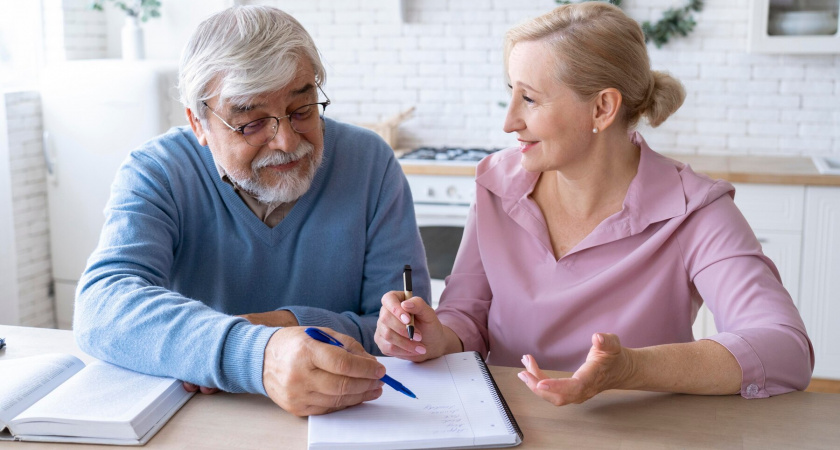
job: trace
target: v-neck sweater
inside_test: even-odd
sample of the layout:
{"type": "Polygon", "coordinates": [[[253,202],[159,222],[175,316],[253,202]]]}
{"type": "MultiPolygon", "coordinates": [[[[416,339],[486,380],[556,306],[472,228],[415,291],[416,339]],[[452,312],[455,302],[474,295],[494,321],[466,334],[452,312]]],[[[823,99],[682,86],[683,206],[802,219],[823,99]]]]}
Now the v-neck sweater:
{"type": "Polygon", "coordinates": [[[79,283],[74,320],[75,337],[81,349],[93,356],[136,371],[174,378],[227,391],[265,393],[262,378],[264,349],[275,328],[253,325],[236,315],[284,309],[292,312],[301,325],[328,327],[357,339],[369,353],[380,354],[373,338],[383,293],[401,289],[402,267],[412,265],[415,294],[429,299],[430,283],[408,183],[389,146],[371,131],[325,118],[324,156],[310,187],[281,222],[273,228],[261,221],[219,175],[209,148],[199,144],[189,127],[176,128],[133,151],[118,171],[105,212],[106,221],[98,244],[79,283]]]}
{"type": "Polygon", "coordinates": [[[466,350],[476,350],[487,356],[489,364],[519,366],[522,355],[532,353],[542,368],[574,372],[585,361],[594,332],[616,333],[624,346],[633,348],[694,341],[691,327],[700,306],[705,302],[713,314],[719,333],[708,338],[725,346],[739,362],[743,373],[741,394],[746,397],[765,397],[807,387],[814,365],[814,353],[802,320],[772,261],[763,254],[759,242],[733,201],[734,186],[693,172],[690,167],[653,152],[637,132],[630,137],[641,150],[638,171],[627,191],[621,211],[606,218],[559,260],[555,259],[545,220],[537,204],[529,197],[540,175],[521,167],[518,148],[497,152],[478,163],[476,178],[476,200],[471,209],[453,269],[441,298],[438,317],[460,337],[466,350]]]}

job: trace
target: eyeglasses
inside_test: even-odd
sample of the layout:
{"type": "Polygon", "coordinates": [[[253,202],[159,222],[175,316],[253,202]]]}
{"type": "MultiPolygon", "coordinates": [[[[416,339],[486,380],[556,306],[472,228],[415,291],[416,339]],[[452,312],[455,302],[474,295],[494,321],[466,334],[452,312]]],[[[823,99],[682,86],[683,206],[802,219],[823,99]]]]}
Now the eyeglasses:
{"type": "Polygon", "coordinates": [[[257,119],[249,122],[239,127],[234,127],[220,117],[205,101],[201,102],[220,120],[232,131],[239,133],[250,146],[261,147],[274,139],[278,131],[281,120],[288,118],[292,129],[299,134],[306,133],[316,129],[326,108],[331,102],[322,89],[318,86],[326,101],[303,105],[285,116],[274,117],[270,116],[257,119]]]}

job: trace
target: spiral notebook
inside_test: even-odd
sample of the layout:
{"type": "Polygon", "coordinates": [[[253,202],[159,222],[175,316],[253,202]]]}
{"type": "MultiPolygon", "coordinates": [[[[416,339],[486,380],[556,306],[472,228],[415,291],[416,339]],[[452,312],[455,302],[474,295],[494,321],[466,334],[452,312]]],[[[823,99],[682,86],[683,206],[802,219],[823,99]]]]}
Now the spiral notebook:
{"type": "Polygon", "coordinates": [[[384,385],[383,395],[379,399],[329,414],[309,417],[308,439],[309,449],[393,449],[499,447],[512,447],[521,443],[523,435],[485,363],[477,352],[463,352],[448,355],[418,364],[390,357],[377,358],[387,369],[387,373],[413,391],[419,397],[414,400],[384,385]]]}

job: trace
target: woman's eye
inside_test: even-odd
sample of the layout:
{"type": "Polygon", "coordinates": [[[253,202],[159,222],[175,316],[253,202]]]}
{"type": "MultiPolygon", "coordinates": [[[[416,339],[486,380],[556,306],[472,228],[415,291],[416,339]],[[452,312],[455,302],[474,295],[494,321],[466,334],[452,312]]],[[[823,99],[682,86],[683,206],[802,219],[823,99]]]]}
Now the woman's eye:
{"type": "Polygon", "coordinates": [[[523,95],[522,97],[524,101],[530,104],[534,103],[534,100],[528,97],[523,95]]]}

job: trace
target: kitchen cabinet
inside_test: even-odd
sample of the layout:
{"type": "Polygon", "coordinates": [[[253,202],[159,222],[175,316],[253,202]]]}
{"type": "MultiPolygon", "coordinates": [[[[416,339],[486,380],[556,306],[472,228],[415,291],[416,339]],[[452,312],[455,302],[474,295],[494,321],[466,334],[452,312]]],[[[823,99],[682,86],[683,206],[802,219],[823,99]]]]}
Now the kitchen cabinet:
{"type": "Polygon", "coordinates": [[[798,305],[810,337],[814,346],[816,360],[814,377],[840,379],[840,188],[822,187],[808,187],[806,194],[805,222],[803,246],[803,260],[801,276],[801,301],[798,305]]]}
{"type": "Polygon", "coordinates": [[[748,52],[755,53],[814,54],[821,53],[840,53],[840,33],[838,33],[838,12],[840,0],[752,0],[750,5],[748,35],[748,52]]]}

